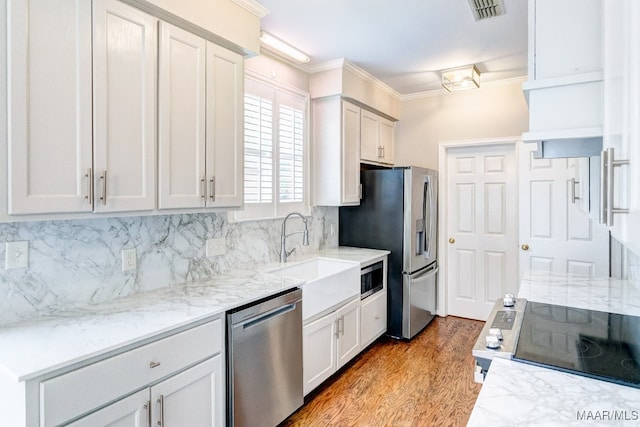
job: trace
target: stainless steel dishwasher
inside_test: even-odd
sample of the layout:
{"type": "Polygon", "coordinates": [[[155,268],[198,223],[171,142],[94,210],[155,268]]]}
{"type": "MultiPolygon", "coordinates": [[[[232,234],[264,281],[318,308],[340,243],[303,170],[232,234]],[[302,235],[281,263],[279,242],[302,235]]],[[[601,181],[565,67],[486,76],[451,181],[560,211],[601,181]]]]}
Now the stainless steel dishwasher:
{"type": "Polygon", "coordinates": [[[227,421],[228,426],[267,427],[274,427],[303,405],[302,319],[302,290],[295,290],[228,312],[227,317],[228,342],[227,349],[227,382],[228,394],[227,421]]]}

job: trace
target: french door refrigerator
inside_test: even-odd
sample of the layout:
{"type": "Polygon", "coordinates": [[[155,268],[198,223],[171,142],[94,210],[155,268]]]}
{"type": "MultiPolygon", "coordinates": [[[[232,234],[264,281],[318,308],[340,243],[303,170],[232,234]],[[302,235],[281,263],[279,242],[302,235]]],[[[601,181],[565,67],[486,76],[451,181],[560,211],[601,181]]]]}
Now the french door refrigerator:
{"type": "Polygon", "coordinates": [[[361,170],[362,198],[359,206],[339,207],[339,245],[389,250],[388,279],[388,320],[387,335],[396,338],[410,339],[427,326],[434,316],[436,309],[437,249],[437,171],[416,167],[399,167],[390,169],[361,170]]]}

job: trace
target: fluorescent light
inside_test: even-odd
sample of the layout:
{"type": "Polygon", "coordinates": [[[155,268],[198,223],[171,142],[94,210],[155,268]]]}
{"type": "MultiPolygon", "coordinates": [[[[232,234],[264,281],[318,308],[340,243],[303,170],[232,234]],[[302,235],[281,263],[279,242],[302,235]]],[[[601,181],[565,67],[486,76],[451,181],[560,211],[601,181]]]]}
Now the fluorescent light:
{"type": "Polygon", "coordinates": [[[453,91],[477,88],[480,86],[480,73],[478,69],[475,65],[470,65],[468,66],[444,70],[441,72],[442,80],[442,86],[444,87],[449,91],[453,91]]]}
{"type": "Polygon", "coordinates": [[[262,31],[260,39],[262,43],[278,52],[287,56],[299,62],[303,63],[307,63],[310,61],[310,57],[304,53],[292,46],[278,38],[266,32],[262,31]]]}

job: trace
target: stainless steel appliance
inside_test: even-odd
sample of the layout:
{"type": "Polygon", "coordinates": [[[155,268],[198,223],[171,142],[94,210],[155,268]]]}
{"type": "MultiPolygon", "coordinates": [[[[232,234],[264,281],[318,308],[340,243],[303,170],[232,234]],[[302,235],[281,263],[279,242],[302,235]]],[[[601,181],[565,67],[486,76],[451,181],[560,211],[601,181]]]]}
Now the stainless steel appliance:
{"type": "Polygon", "coordinates": [[[383,289],[384,283],[384,269],[383,262],[381,261],[361,269],[361,299],[364,299],[383,289]]]}
{"type": "Polygon", "coordinates": [[[505,307],[501,298],[496,303],[473,349],[476,365],[475,380],[481,383],[494,357],[505,358],[633,387],[640,388],[640,317],[517,299],[512,307],[505,307]]]}
{"type": "Polygon", "coordinates": [[[514,354],[527,301],[528,300],[520,298],[516,299],[509,295],[503,298],[498,299],[491,311],[483,328],[480,333],[472,351],[476,363],[475,366],[474,378],[476,382],[482,383],[490,366],[492,359],[497,357],[501,358],[512,359],[514,354]]]}
{"type": "Polygon", "coordinates": [[[302,291],[297,289],[227,313],[227,393],[228,399],[227,424],[231,426],[272,427],[278,424],[303,405],[302,317],[302,291]]]}
{"type": "Polygon", "coordinates": [[[388,323],[387,334],[396,338],[410,339],[423,329],[434,317],[436,309],[436,280],[438,271],[436,242],[437,226],[437,171],[414,167],[361,171],[362,197],[360,206],[339,208],[339,245],[390,250],[388,261],[388,323]]]}

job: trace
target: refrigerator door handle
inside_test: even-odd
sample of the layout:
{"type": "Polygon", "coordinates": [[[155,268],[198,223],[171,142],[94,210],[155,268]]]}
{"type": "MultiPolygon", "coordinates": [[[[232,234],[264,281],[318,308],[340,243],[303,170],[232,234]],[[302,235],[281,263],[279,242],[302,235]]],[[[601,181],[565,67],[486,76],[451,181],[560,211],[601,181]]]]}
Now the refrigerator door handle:
{"type": "Polygon", "coordinates": [[[433,233],[433,225],[432,227],[433,216],[431,210],[433,198],[432,193],[432,185],[431,176],[426,175],[424,184],[423,207],[423,218],[426,218],[428,214],[428,224],[425,225],[427,230],[423,233],[424,239],[424,251],[422,254],[427,260],[430,256],[433,233]],[[427,209],[430,211],[427,213],[427,209]]]}
{"type": "Polygon", "coordinates": [[[439,266],[436,265],[429,268],[427,268],[419,272],[415,273],[409,275],[410,281],[413,284],[421,282],[425,280],[435,274],[439,271],[439,266]]]}

